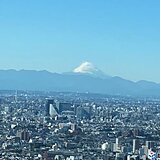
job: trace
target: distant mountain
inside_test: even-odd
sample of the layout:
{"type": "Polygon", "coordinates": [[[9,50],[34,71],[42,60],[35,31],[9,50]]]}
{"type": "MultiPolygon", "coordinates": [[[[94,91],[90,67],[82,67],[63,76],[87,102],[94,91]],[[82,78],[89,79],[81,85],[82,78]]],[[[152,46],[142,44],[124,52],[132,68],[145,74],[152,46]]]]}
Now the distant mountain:
{"type": "Polygon", "coordinates": [[[85,73],[81,72],[73,72],[60,74],[56,73],[52,73],[47,71],[23,70],[18,71],[14,70],[0,70],[0,90],[25,90],[48,91],[62,91],[81,92],[85,92],[102,93],[114,95],[131,95],[154,96],[160,96],[160,84],[159,84],[152,82],[145,81],[133,82],[119,77],[115,77],[107,76],[103,75],[103,77],[98,74],[86,72],[85,73]]]}
{"type": "Polygon", "coordinates": [[[78,75],[82,74],[85,75],[83,74],[87,75],[91,75],[89,76],[100,78],[107,79],[111,76],[109,76],[104,73],[99,69],[96,67],[90,62],[87,61],[81,64],[73,70],[72,74],[75,73],[76,74],[80,74],[78,75]]]}

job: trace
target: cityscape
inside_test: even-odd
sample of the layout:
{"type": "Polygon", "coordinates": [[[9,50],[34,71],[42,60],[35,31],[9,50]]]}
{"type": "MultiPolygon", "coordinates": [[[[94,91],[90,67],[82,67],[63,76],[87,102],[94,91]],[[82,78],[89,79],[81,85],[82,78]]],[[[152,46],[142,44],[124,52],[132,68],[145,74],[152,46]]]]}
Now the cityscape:
{"type": "Polygon", "coordinates": [[[149,157],[152,149],[152,151],[159,160],[160,156],[160,99],[116,96],[112,96],[100,94],[56,92],[7,91],[1,91],[0,96],[1,117],[0,134],[0,159],[11,160],[143,160],[150,159],[149,157]]]}

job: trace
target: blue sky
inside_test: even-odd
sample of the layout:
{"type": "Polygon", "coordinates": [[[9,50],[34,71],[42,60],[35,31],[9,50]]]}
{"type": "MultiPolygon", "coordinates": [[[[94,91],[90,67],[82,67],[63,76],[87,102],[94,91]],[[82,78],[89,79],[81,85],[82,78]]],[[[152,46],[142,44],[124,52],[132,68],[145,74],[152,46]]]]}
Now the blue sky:
{"type": "Polygon", "coordinates": [[[25,69],[48,70],[54,72],[65,72],[71,70],[83,62],[90,61],[107,74],[120,76],[134,81],[142,79],[151,80],[156,82],[160,82],[160,76],[159,72],[160,68],[160,8],[160,0],[73,0],[0,0],[0,69],[25,69]]]}

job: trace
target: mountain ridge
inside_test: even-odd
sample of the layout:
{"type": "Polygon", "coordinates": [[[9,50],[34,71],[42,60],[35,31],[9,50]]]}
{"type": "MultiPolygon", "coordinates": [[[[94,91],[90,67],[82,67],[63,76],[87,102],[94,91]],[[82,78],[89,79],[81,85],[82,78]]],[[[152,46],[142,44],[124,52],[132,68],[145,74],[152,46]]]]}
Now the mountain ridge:
{"type": "Polygon", "coordinates": [[[71,74],[73,75],[62,73],[54,73],[44,70],[40,71],[32,70],[14,70],[10,69],[12,70],[0,70],[0,90],[25,90],[46,91],[59,91],[80,92],[101,93],[115,95],[141,95],[160,96],[160,84],[154,82],[146,81],[143,80],[135,82],[121,78],[121,77],[116,76],[105,79],[98,77],[94,77],[88,74],[71,74]]]}

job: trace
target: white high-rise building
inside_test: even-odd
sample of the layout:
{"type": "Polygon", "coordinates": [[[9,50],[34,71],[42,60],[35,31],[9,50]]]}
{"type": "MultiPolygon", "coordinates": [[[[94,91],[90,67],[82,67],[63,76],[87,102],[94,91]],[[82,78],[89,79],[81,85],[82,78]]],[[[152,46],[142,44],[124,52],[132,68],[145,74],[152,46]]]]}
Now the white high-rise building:
{"type": "Polygon", "coordinates": [[[53,117],[57,115],[59,114],[57,112],[54,105],[52,104],[50,104],[49,109],[49,114],[52,118],[53,117]]]}
{"type": "Polygon", "coordinates": [[[139,151],[139,140],[137,139],[133,139],[133,153],[135,153],[138,149],[139,151]]]}

